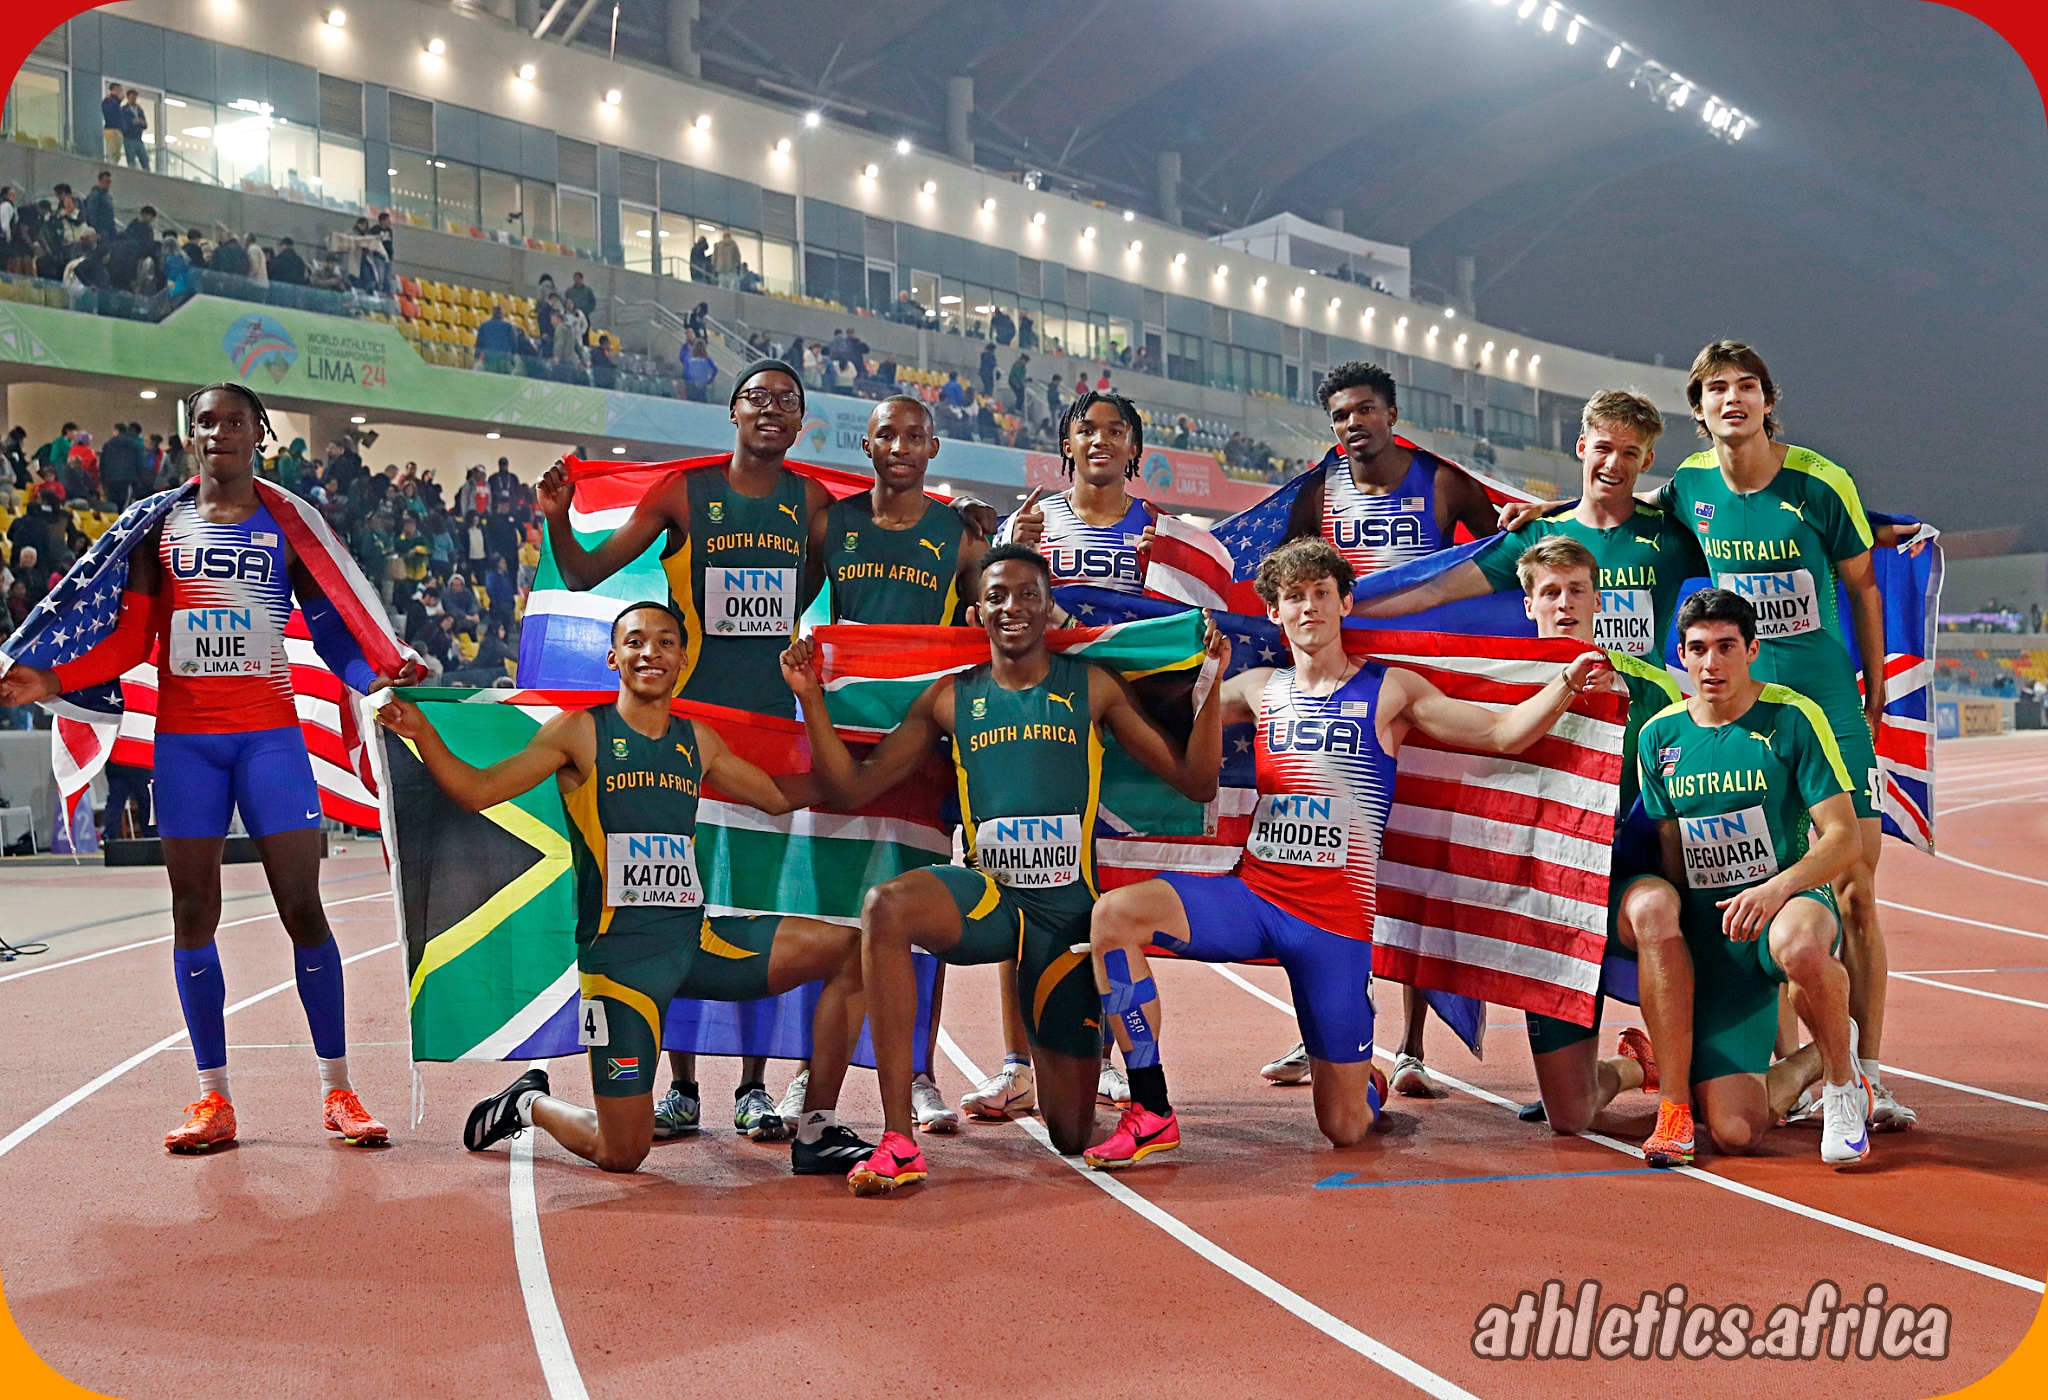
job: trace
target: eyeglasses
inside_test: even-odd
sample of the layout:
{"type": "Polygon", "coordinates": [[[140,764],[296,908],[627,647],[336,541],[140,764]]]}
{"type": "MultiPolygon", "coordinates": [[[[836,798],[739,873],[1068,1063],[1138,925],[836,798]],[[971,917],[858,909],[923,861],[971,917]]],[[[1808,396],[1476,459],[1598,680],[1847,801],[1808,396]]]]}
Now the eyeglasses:
{"type": "Polygon", "coordinates": [[[763,388],[748,388],[739,395],[757,409],[768,409],[771,405],[786,411],[798,411],[803,405],[803,395],[798,391],[773,391],[763,388]]]}

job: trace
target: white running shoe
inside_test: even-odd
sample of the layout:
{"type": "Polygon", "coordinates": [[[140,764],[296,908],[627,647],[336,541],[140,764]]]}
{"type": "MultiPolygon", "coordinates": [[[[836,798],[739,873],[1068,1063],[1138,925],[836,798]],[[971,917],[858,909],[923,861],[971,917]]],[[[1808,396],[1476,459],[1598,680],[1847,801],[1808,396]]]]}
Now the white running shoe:
{"type": "Polygon", "coordinates": [[[1131,1096],[1126,1074],[1113,1063],[1104,1061],[1098,1079],[1097,1101],[1099,1106],[1117,1108],[1125,1107],[1131,1102],[1131,1096]]]}
{"type": "Polygon", "coordinates": [[[1433,1098],[1440,1096],[1441,1089],[1429,1074],[1423,1061],[1418,1057],[1402,1053],[1397,1056],[1391,1086],[1394,1091],[1406,1097],[1433,1098]]]}
{"type": "Polygon", "coordinates": [[[1781,1126],[1796,1124],[1816,1123],[1821,1121],[1822,1107],[1818,1084],[1803,1090],[1792,1108],[1781,1121],[1781,1126]]]}
{"type": "Polygon", "coordinates": [[[807,1066],[798,1072],[788,1085],[781,1099],[777,1110],[784,1123],[789,1134],[794,1135],[799,1124],[808,1087],[809,1070],[807,1066]]]}
{"type": "Polygon", "coordinates": [[[950,1134],[957,1130],[960,1120],[959,1113],[947,1105],[929,1074],[919,1074],[914,1077],[912,1085],[912,1102],[917,1128],[926,1133],[950,1134]]]}
{"type": "Polygon", "coordinates": [[[1853,1083],[1846,1085],[1824,1085],[1822,1092],[1823,1128],[1821,1150],[1822,1159],[1829,1164],[1846,1164],[1862,1160],[1869,1151],[1868,1118],[1872,1108],[1869,1082],[1858,1073],[1853,1083]]]}
{"type": "Polygon", "coordinates": [[[1898,1101],[1885,1083],[1879,1081],[1871,1084],[1872,1108],[1870,1125],[1882,1131],[1902,1131],[1913,1127],[1917,1121],[1916,1111],[1898,1101]]]}
{"type": "Polygon", "coordinates": [[[1304,1043],[1298,1041],[1291,1049],[1280,1057],[1262,1067],[1260,1074],[1263,1079],[1277,1085],[1293,1085],[1307,1082],[1311,1075],[1311,1067],[1304,1043]]]}
{"type": "Polygon", "coordinates": [[[975,1091],[964,1096],[960,1104],[961,1109],[971,1117],[985,1121],[1005,1120],[1014,1114],[1027,1113],[1035,1107],[1035,1084],[1031,1065],[1007,1060],[998,1073],[987,1080],[975,1091]]]}

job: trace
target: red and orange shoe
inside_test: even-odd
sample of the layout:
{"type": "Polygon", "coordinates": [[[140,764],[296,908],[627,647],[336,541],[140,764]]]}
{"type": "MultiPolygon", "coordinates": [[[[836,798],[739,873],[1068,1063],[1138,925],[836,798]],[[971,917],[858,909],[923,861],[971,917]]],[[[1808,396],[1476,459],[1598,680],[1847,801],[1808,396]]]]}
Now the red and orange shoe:
{"type": "Polygon", "coordinates": [[[327,1129],[341,1134],[346,1142],[358,1146],[388,1146],[388,1129],[365,1110],[354,1090],[336,1088],[327,1094],[324,1103],[324,1124],[327,1129]]]}
{"type": "Polygon", "coordinates": [[[1628,1027],[1621,1031],[1616,1053],[1620,1056],[1636,1060],[1641,1067],[1643,1075],[1642,1091],[1646,1093],[1656,1093],[1660,1088],[1660,1079],[1657,1065],[1649,1038],[1640,1028],[1628,1027]]]}
{"type": "Polygon", "coordinates": [[[225,1096],[216,1091],[207,1093],[197,1102],[186,1106],[188,1117],[185,1123],[165,1136],[164,1145],[172,1153],[201,1153],[215,1145],[233,1142],[237,1132],[236,1118],[232,1105],[225,1096]]]}
{"type": "Polygon", "coordinates": [[[1692,1164],[1695,1152],[1695,1131],[1691,1105],[1660,1101],[1656,1129],[1643,1146],[1645,1161],[1649,1167],[1665,1169],[1692,1164]]]}
{"type": "Polygon", "coordinates": [[[900,1133],[889,1131],[884,1133],[874,1151],[851,1169],[847,1178],[850,1190],[858,1197],[884,1194],[898,1187],[925,1180],[929,1173],[918,1145],[900,1133]]]}
{"type": "Polygon", "coordinates": [[[1388,1078],[1377,1065],[1369,1062],[1369,1074],[1368,1101],[1375,1123],[1382,1115],[1390,1093],[1388,1078]]]}
{"type": "Polygon", "coordinates": [[[1116,1170],[1131,1166],[1158,1152],[1176,1149],[1180,1146],[1177,1117],[1170,1112],[1163,1116],[1153,1113],[1135,1101],[1120,1115],[1117,1127],[1106,1141],[1084,1151],[1083,1158],[1088,1165],[1099,1170],[1116,1170]]]}

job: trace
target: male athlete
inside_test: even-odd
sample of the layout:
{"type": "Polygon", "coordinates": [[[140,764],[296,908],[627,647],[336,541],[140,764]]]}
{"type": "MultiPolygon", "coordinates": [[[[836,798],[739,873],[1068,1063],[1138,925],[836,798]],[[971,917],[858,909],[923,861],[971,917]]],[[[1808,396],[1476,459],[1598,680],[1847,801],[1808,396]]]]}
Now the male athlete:
{"type": "MultiPolygon", "coordinates": [[[[1378,365],[1354,360],[1334,367],[1316,390],[1343,456],[1304,484],[1290,510],[1285,539],[1325,538],[1346,558],[1357,576],[1407,563],[1450,546],[1460,523],[1477,539],[1496,532],[1496,511],[1490,499],[1474,477],[1431,453],[1396,442],[1397,392],[1394,377],[1378,365]]],[[[1424,1065],[1424,1032],[1429,1004],[1423,991],[1404,988],[1404,1032],[1391,1086],[1407,1097],[1435,1097],[1439,1091],[1424,1065]]],[[[1297,1084],[1310,1073],[1306,1048],[1299,1044],[1260,1071],[1272,1083],[1297,1084]]]]}
{"type": "Polygon", "coordinates": [[[0,677],[0,705],[19,706],[110,682],[154,654],[160,659],[155,748],[156,808],[173,903],[173,956],[177,987],[197,1066],[201,1095],[164,1142],[175,1153],[201,1152],[236,1139],[237,1123],[228,1082],[224,976],[216,945],[222,850],[235,812],[259,850],[280,920],[293,944],[295,976],[319,1064],[325,1126],[357,1145],[384,1145],[389,1131],[362,1108],[347,1067],[342,959],[320,901],[320,796],[298,719],[283,637],[295,596],[320,657],[349,688],[366,694],[415,669],[418,660],[390,636],[371,587],[309,507],[253,474],[257,451],[273,432],[260,398],[239,382],[199,389],[184,404],[199,476],[134,510],[155,521],[131,549],[116,629],[85,653],[48,671],[15,664],[0,677]],[[381,656],[382,676],[364,657],[381,656]],[[340,610],[329,594],[354,605],[340,610]]]}
{"type": "MultiPolygon", "coordinates": [[[[1144,951],[1148,944],[1203,962],[1275,959],[1287,972],[1308,1055],[1318,1127],[1335,1146],[1360,1142],[1379,1114],[1387,1083],[1372,1063],[1371,940],[1377,862],[1401,744],[1411,727],[1445,743],[1492,752],[1518,753],[1541,737],[1610,661],[1588,649],[1533,697],[1502,713],[1448,698],[1417,673],[1364,661],[1345,652],[1342,625],[1352,606],[1353,567],[1327,540],[1307,539],[1286,543],[1261,563],[1254,586],[1289,642],[1291,668],[1252,667],[1223,682],[1204,710],[1220,708],[1222,723],[1256,723],[1257,799],[1245,852],[1232,876],[1170,874],[1106,893],[1094,907],[1090,939],[1097,989],[1129,1068],[1133,1099],[1108,1139],[1084,1152],[1086,1162],[1100,1169],[1124,1168],[1181,1143],[1159,1059],[1160,1004],[1144,951]]],[[[1228,642],[1218,645],[1219,671],[1227,668],[1228,642]]]]}
{"type": "Polygon", "coordinates": [[[537,1125],[572,1152],[609,1172],[633,1172],[649,1152],[655,1125],[652,1074],[671,1000],[749,1001],[825,978],[813,1024],[814,1060],[791,1164],[796,1175],[839,1174],[874,1150],[835,1120],[836,1099],[863,1016],[858,935],[848,928],[796,917],[708,917],[694,843],[702,785],[770,814],[789,813],[815,793],[807,777],[778,781],[730,751],[711,724],[671,714],[670,704],[684,661],[683,623],[665,603],[632,604],[615,619],[606,663],[621,675],[614,704],[564,713],[547,722],[519,752],[479,770],[454,755],[418,707],[396,698],[377,712],[380,722],[411,743],[437,784],[460,808],[477,812],[511,800],[553,776],[569,818],[577,913],[577,960],[582,990],[578,1039],[588,1046],[595,1111],[551,1096],[547,1071],[533,1068],[472,1110],[464,1131],[465,1146],[476,1152],[537,1125]]]}
{"type": "MultiPolygon", "coordinates": [[[[1644,722],[1681,698],[1678,687],[1660,662],[1611,647],[1606,650],[1614,669],[1593,682],[1592,689],[1623,689],[1629,700],[1622,749],[1622,774],[1608,897],[1608,935],[1638,958],[1639,1001],[1650,1035],[1630,1026],[1622,1032],[1617,1056],[1598,1059],[1596,1045],[1604,999],[1596,996],[1591,1027],[1532,1012],[1527,1013],[1527,1026],[1544,1115],[1555,1132],[1570,1135],[1588,1129],[1599,1112],[1620,1093],[1635,1088],[1661,1093],[1657,1126],[1643,1147],[1648,1166],[1669,1167],[1691,1163],[1695,1148],[1690,1091],[1693,972],[1681,934],[1679,893],[1663,876],[1655,838],[1646,820],[1630,823],[1640,790],[1636,743],[1644,722]]],[[[1540,535],[1518,559],[1518,581],[1540,637],[1567,636],[1594,642],[1606,600],[1596,556],[1580,539],[1558,531],[1540,535]]]]}
{"type": "MultiPolygon", "coordinates": [[[[910,774],[941,735],[951,737],[971,866],[926,866],[869,890],[863,909],[864,978],[887,1129],[873,1154],[848,1175],[855,1195],[883,1193],[927,1176],[925,1161],[911,1137],[911,1045],[916,1005],[911,949],[918,946],[956,964],[1017,961],[1018,997],[1041,1082],[1044,1119],[1056,1150],[1071,1154],[1087,1148],[1092,1131],[1102,1042],[1100,1004],[1087,969],[1087,922],[1098,893],[1093,835],[1105,733],[1113,735],[1128,754],[1192,800],[1205,803],[1215,794],[1222,738],[1213,697],[1198,713],[1185,751],[1141,711],[1121,677],[1081,659],[1048,651],[1045,642],[1053,585],[1043,557],[1019,544],[993,546],[983,558],[976,615],[990,639],[991,661],[933,682],[864,762],[855,763],[833,729],[805,642],[785,652],[784,670],[802,702],[817,777],[835,806],[862,806],[910,774]]],[[[1225,644],[1212,627],[1208,654],[1219,657],[1225,644]]]]}
{"type": "Polygon", "coordinates": [[[1698,694],[1653,716],[1638,735],[1643,805],[1659,825],[1664,875],[1685,892],[1682,925],[1695,973],[1691,1077],[1715,1147],[1730,1155],[1751,1152],[1818,1073],[1823,1074],[1821,1158],[1837,1165],[1866,1156],[1873,1093],[1857,1064],[1857,1029],[1849,1014],[1848,975],[1832,953],[1842,931],[1830,885],[1849,869],[1861,845],[1849,774],[1827,717],[1816,703],[1794,690],[1756,679],[1758,616],[1747,597],[1710,587],[1688,597],[1676,619],[1682,657],[1698,694]],[[1789,984],[1793,1005],[1816,1040],[1773,1064],[1779,984],[1789,984]]]}

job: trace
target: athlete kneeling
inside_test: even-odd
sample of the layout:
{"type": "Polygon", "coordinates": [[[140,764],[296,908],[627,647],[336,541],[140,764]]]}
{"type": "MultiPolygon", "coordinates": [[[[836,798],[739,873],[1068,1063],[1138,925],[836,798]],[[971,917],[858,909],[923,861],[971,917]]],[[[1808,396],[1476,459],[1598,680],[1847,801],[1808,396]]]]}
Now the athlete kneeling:
{"type": "Polygon", "coordinates": [[[1341,624],[1352,608],[1353,567],[1333,545],[1319,538],[1290,541],[1261,563],[1254,585],[1290,645],[1292,668],[1249,668],[1219,686],[1223,724],[1256,722],[1257,807],[1238,871],[1228,876],[1171,874],[1111,891],[1095,905],[1090,939],[1101,1001],[1129,1067],[1133,1100],[1109,1138],[1083,1155],[1092,1167],[1118,1169],[1180,1144],[1159,1055],[1160,1004],[1144,951],[1149,944],[1195,960],[1230,963],[1271,957],[1286,970],[1308,1055],[1318,1125],[1333,1145],[1355,1145],[1376,1121],[1388,1087],[1372,1060],[1373,1009],[1369,994],[1376,867],[1401,744],[1412,727],[1444,743],[1492,752],[1519,753],[1548,731],[1578,694],[1611,666],[1605,653],[1588,649],[1530,699],[1499,713],[1447,697],[1416,672],[1363,661],[1346,653],[1341,624]]]}
{"type": "Polygon", "coordinates": [[[537,1067],[472,1109],[463,1136],[469,1150],[482,1150],[532,1125],[607,1172],[635,1171],[650,1150],[654,1129],[653,1076],[667,1008],[676,997],[738,1002],[780,994],[811,980],[827,980],[813,1019],[813,1061],[791,1164],[795,1174],[840,1174],[874,1149],[836,1121],[833,1109],[863,1017],[858,930],[796,917],[707,917],[694,843],[702,784],[771,815],[805,806],[811,795],[809,777],[775,779],[730,751],[710,724],[673,715],[669,707],[684,657],[682,622],[665,603],[632,604],[616,618],[607,663],[621,675],[614,704],[557,715],[520,752],[480,770],[456,757],[416,706],[396,699],[378,711],[379,721],[412,743],[437,785],[465,810],[478,811],[509,801],[554,776],[569,816],[577,909],[576,937],[582,994],[578,1036],[588,1047],[595,1111],[550,1096],[548,1074],[537,1067]]]}

